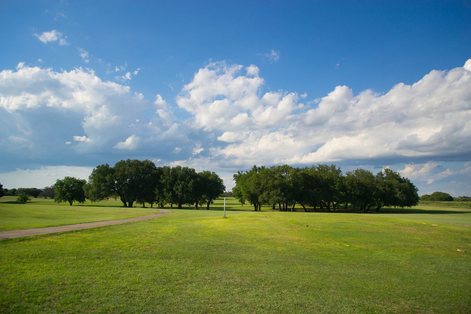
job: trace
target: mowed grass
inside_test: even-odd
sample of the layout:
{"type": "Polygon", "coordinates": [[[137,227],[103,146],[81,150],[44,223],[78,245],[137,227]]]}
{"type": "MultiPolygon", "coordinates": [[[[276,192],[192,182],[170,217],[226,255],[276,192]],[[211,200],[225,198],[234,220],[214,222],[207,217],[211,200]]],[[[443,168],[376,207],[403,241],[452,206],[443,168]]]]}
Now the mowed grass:
{"type": "Polygon", "coordinates": [[[238,313],[242,312],[299,313],[325,312],[460,313],[469,313],[471,308],[471,215],[467,211],[425,210],[410,214],[357,214],[230,211],[224,220],[221,211],[208,210],[173,210],[170,215],[150,221],[39,237],[0,241],[0,313],[40,312],[44,313],[65,312],[125,313],[132,312],[201,312],[238,313]]]}
{"type": "MultiPolygon", "coordinates": [[[[34,199],[26,204],[17,204],[12,200],[16,199],[7,197],[0,200],[0,231],[45,227],[109,220],[129,218],[155,213],[158,211],[147,208],[139,208],[105,207],[100,204],[89,204],[69,206],[68,204],[55,204],[52,200],[34,199]]],[[[117,206],[120,204],[113,200],[106,202],[110,204],[116,203],[117,206]]]]}

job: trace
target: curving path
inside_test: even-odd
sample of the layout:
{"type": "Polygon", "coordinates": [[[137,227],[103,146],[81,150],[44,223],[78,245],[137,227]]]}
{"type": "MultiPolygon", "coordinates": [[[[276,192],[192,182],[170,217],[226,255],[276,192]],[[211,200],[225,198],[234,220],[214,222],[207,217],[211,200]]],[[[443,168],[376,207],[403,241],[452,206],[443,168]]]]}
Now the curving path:
{"type": "Polygon", "coordinates": [[[144,221],[161,217],[170,213],[169,211],[161,209],[159,213],[143,216],[124,219],[103,221],[66,225],[51,227],[36,228],[20,230],[0,231],[0,239],[8,239],[47,234],[58,233],[87,229],[102,227],[106,226],[117,225],[134,222],[144,221]]]}

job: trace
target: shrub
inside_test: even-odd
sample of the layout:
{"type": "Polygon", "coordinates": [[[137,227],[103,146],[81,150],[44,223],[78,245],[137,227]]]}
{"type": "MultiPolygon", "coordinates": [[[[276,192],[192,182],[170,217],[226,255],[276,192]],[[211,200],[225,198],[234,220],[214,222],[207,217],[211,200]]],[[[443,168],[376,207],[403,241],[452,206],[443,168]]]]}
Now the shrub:
{"type": "Polygon", "coordinates": [[[23,194],[19,195],[18,194],[17,201],[19,203],[24,204],[28,202],[29,201],[29,197],[27,195],[23,194]]]}

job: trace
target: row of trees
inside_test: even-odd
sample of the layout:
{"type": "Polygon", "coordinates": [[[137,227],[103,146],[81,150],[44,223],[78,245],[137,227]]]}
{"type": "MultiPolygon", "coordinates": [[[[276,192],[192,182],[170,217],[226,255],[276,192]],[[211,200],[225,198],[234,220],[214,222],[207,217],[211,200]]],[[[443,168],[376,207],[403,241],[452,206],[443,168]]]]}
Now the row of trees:
{"type": "Polygon", "coordinates": [[[41,189],[37,188],[21,188],[3,189],[0,193],[3,193],[3,195],[8,196],[20,196],[24,195],[29,197],[38,198],[36,197],[50,198],[54,198],[54,187],[46,187],[41,189]]]}
{"type": "Polygon", "coordinates": [[[348,172],[344,176],[340,169],[333,165],[321,165],[305,168],[294,168],[287,165],[270,167],[258,167],[254,166],[251,170],[234,174],[236,184],[233,190],[233,195],[243,203],[247,201],[253,205],[255,211],[260,211],[262,205],[269,205],[285,211],[294,209],[295,205],[299,204],[305,211],[320,210],[334,211],[338,209],[352,209],[367,212],[373,210],[377,211],[384,206],[412,206],[417,204],[419,199],[415,185],[407,179],[390,169],[385,169],[375,175],[368,170],[358,169],[348,172]]]}
{"type": "Polygon", "coordinates": [[[156,167],[152,161],[146,160],[121,160],[113,166],[106,164],[97,166],[92,172],[88,181],[67,177],[62,180],[57,180],[55,187],[55,200],[60,201],[67,201],[71,206],[74,201],[82,202],[87,198],[93,201],[97,201],[112,197],[119,197],[125,207],[132,207],[137,202],[143,204],[148,203],[152,206],[156,204],[163,208],[165,204],[176,205],[179,209],[185,204],[191,204],[197,208],[204,203],[208,209],[211,203],[224,192],[225,188],[222,180],[216,173],[208,171],[196,172],[193,168],[177,166],[173,167],[156,167]]]}

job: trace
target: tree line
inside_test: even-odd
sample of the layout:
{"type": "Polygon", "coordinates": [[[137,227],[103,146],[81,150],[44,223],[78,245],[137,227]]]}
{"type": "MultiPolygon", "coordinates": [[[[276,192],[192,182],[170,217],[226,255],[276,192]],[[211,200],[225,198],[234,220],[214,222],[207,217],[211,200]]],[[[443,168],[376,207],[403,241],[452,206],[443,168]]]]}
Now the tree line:
{"type": "Polygon", "coordinates": [[[375,175],[370,171],[363,169],[358,169],[348,172],[344,175],[340,169],[334,165],[319,165],[311,167],[299,168],[283,165],[284,166],[262,167],[254,166],[250,171],[238,172],[233,176],[236,184],[232,191],[234,196],[242,203],[248,202],[253,205],[255,211],[260,211],[262,205],[268,205],[283,211],[294,210],[297,203],[306,211],[318,210],[325,211],[333,211],[341,209],[358,210],[363,212],[378,211],[384,206],[398,206],[402,207],[416,205],[419,200],[416,186],[408,179],[400,176],[397,172],[390,169],[384,169],[375,175]]]}
{"type": "Polygon", "coordinates": [[[54,187],[56,201],[67,201],[71,206],[74,201],[83,202],[87,198],[94,202],[112,197],[118,197],[125,207],[133,207],[135,203],[148,204],[153,207],[154,203],[163,208],[168,203],[172,208],[175,204],[179,209],[186,203],[198,208],[204,204],[208,210],[211,203],[226,190],[222,180],[216,173],[208,171],[196,172],[193,168],[177,166],[173,167],[166,166],[157,168],[151,160],[120,160],[113,166],[104,163],[94,168],[87,181],[69,177],[57,181],[54,187]]]}

